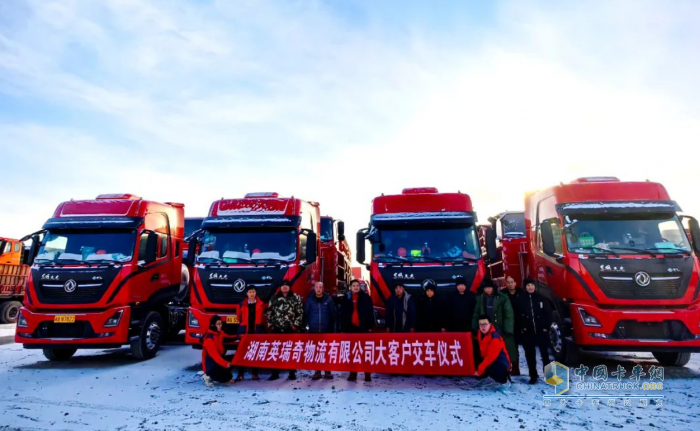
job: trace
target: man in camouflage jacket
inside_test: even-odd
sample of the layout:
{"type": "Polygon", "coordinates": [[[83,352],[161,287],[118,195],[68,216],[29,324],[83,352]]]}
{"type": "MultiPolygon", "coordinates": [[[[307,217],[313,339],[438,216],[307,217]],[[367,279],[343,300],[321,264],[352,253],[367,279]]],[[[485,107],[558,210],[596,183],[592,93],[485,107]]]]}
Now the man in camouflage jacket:
{"type": "MultiPolygon", "coordinates": [[[[291,333],[298,332],[301,327],[303,319],[303,302],[301,297],[291,291],[290,283],[284,279],[279,287],[277,294],[271,299],[268,309],[268,328],[273,333],[291,333]]],[[[274,369],[269,380],[275,380],[279,378],[279,369],[274,369]]],[[[290,370],[289,375],[289,380],[296,380],[296,374],[295,370],[290,370]]]]}

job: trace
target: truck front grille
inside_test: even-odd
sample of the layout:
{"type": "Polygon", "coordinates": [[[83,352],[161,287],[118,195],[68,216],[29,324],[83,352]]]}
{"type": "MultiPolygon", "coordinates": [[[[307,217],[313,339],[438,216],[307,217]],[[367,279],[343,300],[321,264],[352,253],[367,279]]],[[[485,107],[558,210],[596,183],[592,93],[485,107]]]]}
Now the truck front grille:
{"type": "Polygon", "coordinates": [[[684,293],[684,289],[682,289],[682,276],[655,275],[651,275],[651,283],[647,286],[639,286],[634,279],[634,275],[626,274],[611,276],[602,276],[601,288],[607,297],[614,299],[676,299],[682,297],[684,293]]]}

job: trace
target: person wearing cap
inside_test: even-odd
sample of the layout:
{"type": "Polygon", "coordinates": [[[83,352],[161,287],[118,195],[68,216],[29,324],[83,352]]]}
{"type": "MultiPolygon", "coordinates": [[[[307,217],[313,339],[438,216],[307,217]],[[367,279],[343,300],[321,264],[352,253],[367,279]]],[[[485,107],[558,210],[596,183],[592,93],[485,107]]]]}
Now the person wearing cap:
{"type": "Polygon", "coordinates": [[[232,379],[232,373],[230,370],[232,366],[231,362],[223,357],[226,352],[223,341],[223,322],[220,316],[216,315],[210,319],[209,328],[200,341],[202,345],[202,364],[203,372],[202,379],[207,387],[212,387],[214,381],[221,383],[229,383],[232,379]]]}
{"type": "Polygon", "coordinates": [[[536,290],[536,284],[534,280],[530,279],[525,279],[524,283],[525,287],[525,294],[521,297],[519,302],[520,324],[519,328],[528,366],[530,378],[529,383],[533,384],[537,383],[538,377],[536,355],[536,348],[539,348],[541,359],[544,368],[549,362],[549,330],[551,323],[551,307],[549,301],[540,295],[536,290]]]}
{"type": "Polygon", "coordinates": [[[491,319],[486,315],[480,315],[475,319],[479,329],[477,337],[480,352],[483,359],[474,374],[480,379],[488,377],[492,378],[496,383],[505,384],[509,381],[509,372],[511,367],[510,360],[503,338],[499,332],[495,329],[491,319]]]}
{"type": "MultiPolygon", "coordinates": [[[[287,280],[283,280],[280,285],[277,293],[273,296],[268,309],[268,328],[272,333],[281,334],[286,334],[299,332],[303,319],[303,303],[302,298],[291,290],[290,282],[287,280]]],[[[273,369],[269,380],[275,380],[279,378],[279,369],[273,369]]],[[[289,370],[288,380],[296,380],[296,370],[289,370]]]]}
{"type": "MultiPolygon", "coordinates": [[[[239,321],[238,335],[243,336],[247,334],[261,334],[265,333],[262,321],[265,313],[266,304],[258,297],[254,285],[247,285],[246,292],[246,298],[240,303],[239,308],[241,317],[239,321]]],[[[235,381],[242,381],[244,377],[245,367],[239,367],[238,374],[235,381]]],[[[252,368],[252,380],[256,381],[259,380],[258,372],[258,368],[252,368]]]]}
{"type": "MultiPolygon", "coordinates": [[[[314,293],[305,301],[304,310],[305,325],[309,333],[318,334],[335,332],[336,312],[336,307],[332,298],[325,292],[323,283],[319,281],[314,284],[314,293]]],[[[312,380],[320,380],[323,376],[319,369],[312,377],[312,380]]],[[[332,379],[332,375],[330,371],[324,371],[323,379],[332,379]]]]}
{"type": "MultiPolygon", "coordinates": [[[[361,290],[359,280],[351,280],[349,292],[342,298],[341,307],[341,331],[345,333],[366,333],[373,332],[374,326],[374,310],[372,300],[369,294],[361,290]]],[[[350,372],[348,381],[357,381],[357,372],[350,372]]],[[[370,383],[372,374],[365,372],[365,381],[370,383]]]]}
{"type": "Polygon", "coordinates": [[[495,283],[489,277],[482,282],[481,288],[482,292],[477,296],[473,322],[473,329],[478,331],[479,327],[477,317],[484,315],[488,316],[496,330],[500,333],[504,341],[510,358],[516,355],[514,352],[517,348],[514,338],[514,319],[513,310],[510,301],[506,295],[496,291],[495,283]]]}
{"type": "Polygon", "coordinates": [[[385,314],[387,332],[415,332],[416,328],[416,305],[412,295],[405,292],[405,288],[402,282],[397,282],[394,286],[394,293],[388,299],[386,303],[385,314]]]}
{"type": "Polygon", "coordinates": [[[518,345],[522,343],[520,335],[520,329],[522,325],[520,318],[519,306],[522,299],[526,294],[522,289],[518,287],[514,278],[510,276],[505,277],[506,287],[500,291],[507,296],[510,301],[514,317],[514,338],[515,348],[511,351],[509,351],[513,370],[512,368],[511,376],[520,376],[519,361],[520,359],[518,345]]]}
{"type": "Polygon", "coordinates": [[[446,306],[446,315],[447,329],[451,332],[471,332],[473,316],[476,301],[474,293],[469,290],[465,278],[459,275],[455,280],[456,287],[454,292],[449,297],[446,306]]]}
{"type": "Polygon", "coordinates": [[[446,332],[446,327],[444,315],[445,313],[444,306],[436,292],[437,288],[434,282],[429,281],[424,284],[425,293],[421,298],[417,305],[418,315],[418,330],[421,332],[446,332]]]}

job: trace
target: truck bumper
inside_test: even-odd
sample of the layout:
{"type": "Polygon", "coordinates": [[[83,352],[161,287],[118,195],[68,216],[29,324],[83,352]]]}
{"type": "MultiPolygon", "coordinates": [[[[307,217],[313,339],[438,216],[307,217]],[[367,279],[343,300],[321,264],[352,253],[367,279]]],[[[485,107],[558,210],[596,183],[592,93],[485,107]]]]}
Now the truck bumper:
{"type": "Polygon", "coordinates": [[[574,339],[577,345],[586,350],[611,351],[669,351],[700,352],[700,306],[683,309],[603,309],[591,304],[574,304],[570,308],[574,339]],[[584,323],[584,316],[593,316],[597,321],[597,325],[593,322],[584,323]]]}
{"type": "Polygon", "coordinates": [[[238,345],[239,340],[237,335],[239,323],[229,323],[237,320],[239,316],[238,306],[230,310],[214,312],[215,311],[203,311],[194,307],[189,307],[185,335],[185,342],[196,349],[201,349],[201,339],[209,328],[210,319],[214,316],[218,315],[224,321],[223,330],[226,335],[224,339],[224,346],[228,349],[235,349],[238,345]],[[198,326],[192,326],[194,322],[198,326]]]}
{"type": "Polygon", "coordinates": [[[84,348],[99,348],[120,346],[129,343],[128,339],[130,324],[130,306],[111,308],[100,312],[81,311],[32,312],[24,308],[20,309],[22,320],[26,320],[26,326],[20,326],[18,321],[14,342],[23,344],[25,348],[40,348],[66,346],[84,348]],[[116,325],[105,326],[108,320],[119,316],[116,325]],[[57,323],[61,320],[72,319],[71,323],[57,323]]]}

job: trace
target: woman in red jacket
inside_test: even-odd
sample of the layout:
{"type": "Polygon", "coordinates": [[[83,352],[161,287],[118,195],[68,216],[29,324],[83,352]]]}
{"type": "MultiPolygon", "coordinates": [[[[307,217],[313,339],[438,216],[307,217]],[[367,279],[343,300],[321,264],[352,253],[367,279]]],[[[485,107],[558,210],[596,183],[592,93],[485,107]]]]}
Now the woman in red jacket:
{"type": "Polygon", "coordinates": [[[213,386],[213,381],[223,383],[227,383],[231,381],[233,376],[231,370],[232,364],[223,357],[226,352],[223,342],[223,334],[222,330],[223,324],[222,318],[216,315],[211,318],[209,329],[202,338],[202,365],[204,373],[202,379],[207,387],[213,386]]]}

